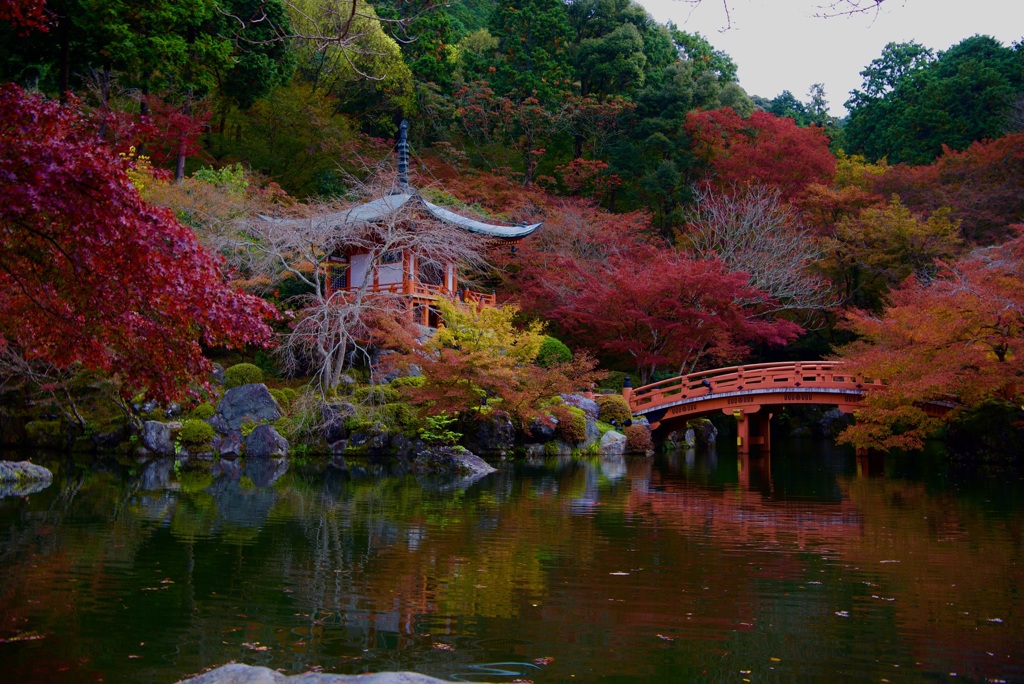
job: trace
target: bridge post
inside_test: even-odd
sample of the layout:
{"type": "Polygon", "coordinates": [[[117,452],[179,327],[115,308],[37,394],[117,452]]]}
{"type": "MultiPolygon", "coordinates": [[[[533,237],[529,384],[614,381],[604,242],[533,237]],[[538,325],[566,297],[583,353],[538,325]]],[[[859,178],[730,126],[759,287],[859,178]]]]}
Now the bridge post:
{"type": "Polygon", "coordinates": [[[747,454],[750,450],[750,422],[745,414],[740,410],[734,410],[733,415],[737,422],[737,452],[741,454],[747,454]]]}
{"type": "Polygon", "coordinates": [[[737,422],[737,452],[741,454],[749,454],[756,450],[770,451],[770,421],[772,414],[765,411],[747,413],[735,408],[732,413],[737,422]]]}

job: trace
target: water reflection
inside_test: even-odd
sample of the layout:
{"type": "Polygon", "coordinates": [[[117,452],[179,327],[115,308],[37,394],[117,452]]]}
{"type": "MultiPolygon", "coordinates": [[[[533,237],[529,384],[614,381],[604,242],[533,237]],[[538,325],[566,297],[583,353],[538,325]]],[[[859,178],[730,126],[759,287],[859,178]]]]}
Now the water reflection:
{"type": "Polygon", "coordinates": [[[355,479],[341,470],[284,470],[273,462],[244,472],[175,473],[172,463],[153,462],[135,474],[116,466],[88,469],[57,461],[52,490],[0,503],[0,681],[171,681],[209,665],[235,660],[297,672],[316,666],[335,673],[407,668],[461,680],[505,681],[751,679],[932,679],[949,677],[1024,679],[1020,601],[1022,515],[1019,482],[977,482],[968,490],[885,474],[885,463],[861,464],[850,453],[819,444],[783,443],[770,457],[684,451],[653,458],[559,459],[500,471],[475,482],[418,482],[412,477],[355,479]]]}

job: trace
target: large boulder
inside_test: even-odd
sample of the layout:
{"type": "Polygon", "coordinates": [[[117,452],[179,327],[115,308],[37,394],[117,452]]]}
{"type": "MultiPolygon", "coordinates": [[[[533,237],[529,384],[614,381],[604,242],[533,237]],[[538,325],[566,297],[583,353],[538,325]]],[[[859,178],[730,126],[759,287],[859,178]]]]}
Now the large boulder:
{"type": "Polygon", "coordinates": [[[261,383],[243,385],[227,390],[217,408],[217,415],[223,418],[225,424],[229,431],[240,430],[243,424],[248,423],[274,422],[280,418],[282,414],[281,409],[265,385],[261,383]]]}
{"type": "Polygon", "coordinates": [[[529,433],[531,441],[541,443],[548,442],[555,439],[557,431],[557,421],[552,418],[545,420],[538,418],[530,422],[529,433]]]}
{"type": "Polygon", "coordinates": [[[449,684],[445,681],[414,672],[390,672],[354,675],[345,675],[318,673],[309,673],[287,676],[269,668],[232,663],[183,681],[178,684],[449,684]]]}
{"type": "Polygon", "coordinates": [[[412,466],[413,472],[420,475],[450,474],[464,476],[482,476],[496,471],[496,469],[474,454],[458,447],[449,447],[436,446],[426,448],[417,455],[413,461],[412,466]]]}
{"type": "Polygon", "coordinates": [[[516,430],[513,422],[509,414],[503,411],[494,411],[478,422],[475,434],[470,436],[469,448],[482,453],[505,453],[512,450],[516,444],[516,430]]]}
{"type": "Polygon", "coordinates": [[[581,446],[585,448],[591,445],[599,442],[602,437],[600,429],[595,420],[588,417],[586,421],[586,435],[584,443],[581,446]]]}
{"type": "Polygon", "coordinates": [[[349,403],[340,402],[336,403],[324,404],[322,410],[324,439],[328,446],[349,438],[349,430],[346,424],[348,418],[356,415],[357,411],[356,407],[349,403]]]}
{"type": "Polygon", "coordinates": [[[46,468],[26,461],[13,462],[9,461],[0,461],[0,497],[11,495],[18,496],[26,496],[42,490],[50,485],[52,481],[52,472],[46,468]]]}
{"type": "Polygon", "coordinates": [[[575,407],[583,410],[589,420],[597,421],[599,417],[600,409],[596,401],[577,394],[564,394],[560,397],[566,405],[575,407]]]}
{"type": "Polygon", "coordinates": [[[156,421],[146,421],[143,425],[141,440],[144,447],[152,453],[166,456],[175,455],[174,433],[182,427],[181,422],[173,422],[167,423],[156,421]]]}
{"type": "Polygon", "coordinates": [[[614,430],[610,430],[602,436],[600,443],[600,453],[603,455],[624,455],[626,450],[627,440],[626,436],[614,430]]]}
{"type": "Polygon", "coordinates": [[[221,459],[234,460],[240,458],[243,452],[243,445],[240,432],[231,432],[222,437],[218,436],[214,438],[213,446],[217,451],[221,459]]]}
{"type": "Polygon", "coordinates": [[[249,434],[245,441],[245,454],[248,459],[266,459],[281,458],[287,456],[289,447],[288,441],[271,425],[259,425],[249,434]]]}

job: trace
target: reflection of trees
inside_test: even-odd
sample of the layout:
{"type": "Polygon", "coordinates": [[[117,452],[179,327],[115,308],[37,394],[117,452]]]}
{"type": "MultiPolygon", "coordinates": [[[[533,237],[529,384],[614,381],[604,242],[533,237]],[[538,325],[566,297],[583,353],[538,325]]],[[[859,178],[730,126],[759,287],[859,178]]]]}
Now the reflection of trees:
{"type": "MultiPolygon", "coordinates": [[[[840,479],[837,501],[778,500],[721,477],[735,462],[698,456],[658,462],[632,457],[606,478],[600,460],[495,474],[462,491],[430,492],[405,479],[350,480],[342,474],[289,472],[271,488],[242,487],[237,481],[170,478],[169,488],[146,490],[124,485],[117,473],[86,472],[57,479],[60,489],[24,502],[8,526],[10,503],[0,506],[0,630],[31,629],[48,634],[46,648],[86,658],[71,667],[115,675],[143,641],[148,646],[133,672],[159,681],[234,658],[295,671],[318,665],[334,671],[413,668],[437,674],[459,672],[475,657],[525,661],[555,655],[548,672],[554,681],[595,671],[606,677],[715,678],[779,658],[777,676],[841,672],[850,662],[921,663],[930,671],[964,671],[956,653],[1021,653],[1020,606],[1001,603],[1020,585],[1020,515],[992,520],[973,503],[902,481],[840,479]],[[456,646],[455,654],[430,648],[438,640],[456,646]],[[241,645],[258,642],[271,649],[251,652],[241,645]],[[42,618],[28,597],[48,606],[42,618]]],[[[41,663],[27,658],[10,676],[31,680],[41,663]]],[[[972,676],[1000,676],[979,666],[972,676]]]]}

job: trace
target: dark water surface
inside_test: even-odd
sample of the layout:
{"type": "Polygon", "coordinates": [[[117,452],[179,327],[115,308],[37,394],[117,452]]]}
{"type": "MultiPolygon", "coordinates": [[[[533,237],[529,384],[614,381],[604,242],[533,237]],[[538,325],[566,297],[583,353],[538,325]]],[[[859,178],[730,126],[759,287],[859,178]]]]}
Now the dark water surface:
{"type": "Polygon", "coordinates": [[[407,478],[360,479],[296,468],[270,486],[155,470],[132,474],[115,465],[97,471],[58,461],[54,486],[30,496],[0,498],[0,682],[169,682],[231,660],[297,672],[313,669],[342,673],[403,669],[461,681],[876,681],[1024,681],[1023,486],[1014,476],[954,478],[926,457],[866,461],[821,443],[779,442],[771,459],[741,459],[725,453],[546,463],[501,471],[467,487],[407,478]]]}

